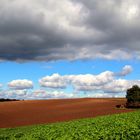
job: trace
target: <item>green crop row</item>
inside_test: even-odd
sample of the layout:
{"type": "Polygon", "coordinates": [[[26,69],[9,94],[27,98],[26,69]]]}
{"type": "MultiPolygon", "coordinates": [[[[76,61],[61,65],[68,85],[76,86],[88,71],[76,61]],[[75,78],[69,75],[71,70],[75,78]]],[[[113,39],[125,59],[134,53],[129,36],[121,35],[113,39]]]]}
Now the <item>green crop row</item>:
{"type": "Polygon", "coordinates": [[[4,129],[0,129],[0,140],[140,140],[140,111],[136,111],[134,112],[121,114],[113,115],[106,116],[89,119],[84,119],[73,121],[61,123],[57,123],[48,125],[37,125],[25,127],[13,128],[4,129]]]}

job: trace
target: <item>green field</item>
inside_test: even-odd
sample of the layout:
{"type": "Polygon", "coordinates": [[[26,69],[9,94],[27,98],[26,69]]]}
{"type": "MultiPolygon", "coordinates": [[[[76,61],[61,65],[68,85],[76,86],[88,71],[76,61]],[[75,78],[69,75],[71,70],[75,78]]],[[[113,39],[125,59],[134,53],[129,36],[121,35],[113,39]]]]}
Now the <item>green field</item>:
{"type": "Polygon", "coordinates": [[[0,129],[0,140],[140,140],[140,111],[135,111],[135,112],[120,114],[107,116],[99,117],[91,119],[84,119],[73,121],[62,123],[58,123],[47,125],[37,125],[25,127],[13,128],[4,129],[0,129]]]}

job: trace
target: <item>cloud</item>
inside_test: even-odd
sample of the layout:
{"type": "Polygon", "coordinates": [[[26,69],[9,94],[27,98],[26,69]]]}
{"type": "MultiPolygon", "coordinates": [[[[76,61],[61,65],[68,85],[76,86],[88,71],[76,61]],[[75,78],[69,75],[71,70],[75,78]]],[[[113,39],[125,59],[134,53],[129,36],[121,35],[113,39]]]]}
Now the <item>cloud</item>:
{"type": "Polygon", "coordinates": [[[120,73],[118,73],[107,71],[103,72],[97,75],[89,74],[71,75],[64,75],[54,74],[50,76],[43,77],[43,78],[39,80],[40,84],[40,86],[53,89],[57,89],[61,88],[64,89],[68,87],[68,86],[72,86],[75,92],[95,92],[105,95],[111,94],[109,95],[113,96],[119,93],[123,93],[126,92],[127,89],[136,84],[140,86],[140,80],[129,80],[118,78],[118,76],[124,76],[128,74],[132,71],[132,67],[128,65],[126,65],[126,67],[125,65],[120,73]]]}
{"type": "Polygon", "coordinates": [[[126,90],[134,85],[136,85],[140,86],[140,80],[128,80],[123,78],[122,76],[125,76],[131,72],[133,68],[129,65],[125,65],[122,69],[122,71],[118,73],[110,71],[105,71],[96,75],[92,74],[62,75],[58,74],[58,73],[50,75],[43,77],[39,80],[39,83],[41,87],[41,89],[35,90],[27,90],[33,88],[33,82],[29,80],[25,79],[22,79],[14,80],[8,83],[8,85],[9,89],[1,89],[0,92],[0,98],[6,98],[27,99],[43,99],[64,98],[85,97],[120,97],[125,96],[126,92],[126,90]],[[72,87],[71,91],[69,91],[69,86],[70,88],[72,87]],[[67,91],[71,92],[72,93],[68,93],[67,91]]]}
{"type": "Polygon", "coordinates": [[[98,90],[98,87],[107,83],[108,82],[109,82],[113,80],[113,74],[114,76],[113,72],[107,71],[104,72],[97,75],[88,74],[82,75],[83,74],[79,75],[72,75],[66,76],[66,79],[68,79],[74,88],[75,90],[82,91],[89,91],[98,90]]]}
{"type": "Polygon", "coordinates": [[[31,89],[33,88],[33,82],[29,80],[25,79],[23,80],[14,80],[8,83],[8,87],[11,89],[18,90],[31,89]]]}
{"type": "Polygon", "coordinates": [[[32,99],[30,98],[35,99],[52,99],[67,98],[74,98],[75,96],[75,95],[71,93],[72,94],[68,93],[67,93],[63,91],[56,91],[58,90],[50,91],[42,90],[38,89],[40,90],[36,90],[31,93],[31,96],[27,97],[29,100],[29,98],[32,99]]]}
{"type": "Polygon", "coordinates": [[[3,86],[0,82],[0,88],[3,86]]]}
{"type": "Polygon", "coordinates": [[[121,0],[120,1],[112,0],[113,1],[107,0],[103,1],[95,0],[91,0],[87,1],[83,0],[63,0],[59,1],[53,0],[11,0],[13,1],[5,0],[0,0],[0,60],[16,61],[20,62],[27,61],[43,61],[66,60],[89,59],[103,58],[104,59],[130,59],[135,58],[139,59],[140,49],[140,43],[139,39],[140,35],[140,23],[138,19],[140,18],[140,4],[139,0],[129,0],[125,1],[121,0]]]}
{"type": "Polygon", "coordinates": [[[43,78],[39,80],[39,82],[42,87],[55,88],[62,88],[60,89],[66,88],[67,84],[65,78],[61,76],[58,74],[53,74],[52,76],[48,76],[44,77],[43,78]]]}
{"type": "Polygon", "coordinates": [[[26,97],[27,91],[25,90],[13,90],[9,89],[7,90],[1,90],[0,93],[0,98],[4,98],[13,99],[24,99],[26,97]]]}
{"type": "Polygon", "coordinates": [[[90,98],[93,98],[91,97],[96,98],[111,98],[116,96],[114,94],[100,93],[95,93],[89,94],[89,92],[86,96],[90,98]]]}
{"type": "Polygon", "coordinates": [[[140,80],[132,80],[118,79],[114,79],[112,82],[108,83],[103,87],[101,88],[103,89],[105,93],[122,93],[126,92],[126,90],[134,85],[136,85],[140,86],[140,80]]]}
{"type": "Polygon", "coordinates": [[[49,76],[42,77],[39,81],[41,88],[37,90],[27,90],[33,88],[33,82],[29,80],[25,79],[21,80],[14,80],[8,83],[8,85],[9,89],[3,90],[2,88],[0,91],[0,98],[6,98],[27,99],[46,99],[61,98],[65,98],[86,97],[124,97],[126,93],[126,90],[134,85],[136,85],[140,86],[140,80],[127,80],[120,76],[124,76],[128,74],[132,71],[132,67],[129,65],[127,65],[122,68],[122,71],[118,73],[110,71],[105,71],[101,73],[95,75],[91,74],[87,74],[67,75],[61,75],[57,73],[49,76]],[[68,89],[70,88],[71,90],[68,89]]]}
{"type": "Polygon", "coordinates": [[[113,79],[113,75],[115,74],[111,73],[113,72],[107,71],[105,72],[104,72],[98,75],[87,74],[83,75],[82,74],[80,75],[66,75],[62,76],[58,74],[52,74],[54,75],[44,77],[39,80],[39,82],[42,87],[53,88],[62,88],[62,89],[66,88],[68,84],[72,84],[73,85],[75,89],[82,90],[87,87],[89,89],[88,87],[92,87],[105,84],[107,82],[108,82],[113,79]]]}
{"type": "Polygon", "coordinates": [[[133,68],[129,65],[125,65],[122,70],[121,72],[117,73],[116,72],[116,76],[125,76],[129,74],[133,71],[133,68]]]}
{"type": "Polygon", "coordinates": [[[72,98],[77,97],[74,94],[70,93],[66,93],[62,91],[48,91],[40,89],[32,91],[22,90],[12,90],[8,89],[10,90],[4,90],[0,91],[0,98],[5,98],[20,99],[28,99],[26,100],[31,99],[52,99],[67,98],[72,98]]]}

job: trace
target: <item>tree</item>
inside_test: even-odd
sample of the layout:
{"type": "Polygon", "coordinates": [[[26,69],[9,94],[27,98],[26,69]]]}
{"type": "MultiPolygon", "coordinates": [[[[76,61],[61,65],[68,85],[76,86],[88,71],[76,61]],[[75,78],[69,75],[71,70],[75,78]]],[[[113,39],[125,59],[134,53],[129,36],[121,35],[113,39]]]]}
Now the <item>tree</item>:
{"type": "Polygon", "coordinates": [[[126,106],[129,107],[140,107],[140,87],[136,85],[135,84],[132,88],[128,89],[127,88],[127,92],[126,99],[127,97],[127,102],[126,106]]]}

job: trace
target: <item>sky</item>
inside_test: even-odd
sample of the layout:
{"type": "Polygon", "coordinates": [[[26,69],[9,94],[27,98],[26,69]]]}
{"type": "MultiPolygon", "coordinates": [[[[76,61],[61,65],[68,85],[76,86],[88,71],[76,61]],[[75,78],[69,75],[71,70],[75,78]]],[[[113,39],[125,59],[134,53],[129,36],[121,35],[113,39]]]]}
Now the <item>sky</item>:
{"type": "Polygon", "coordinates": [[[140,86],[140,74],[139,70],[140,64],[140,0],[116,0],[87,0],[63,0],[59,1],[53,0],[0,0],[0,98],[31,99],[73,98],[88,97],[125,97],[126,93],[126,90],[136,84],[140,86]]]}

